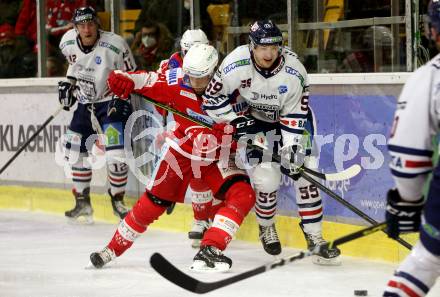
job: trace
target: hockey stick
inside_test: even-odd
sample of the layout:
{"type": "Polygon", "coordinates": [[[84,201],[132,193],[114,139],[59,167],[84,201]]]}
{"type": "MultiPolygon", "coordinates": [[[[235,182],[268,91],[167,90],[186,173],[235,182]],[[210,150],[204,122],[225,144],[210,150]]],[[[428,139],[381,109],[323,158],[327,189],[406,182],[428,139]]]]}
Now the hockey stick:
{"type": "Polygon", "coordinates": [[[386,223],[385,222],[365,228],[341,237],[335,240],[331,241],[324,245],[318,246],[313,251],[304,251],[291,256],[279,259],[271,263],[263,265],[228,278],[219,281],[211,282],[206,282],[200,281],[186,274],[177,268],[159,253],[154,253],[150,258],[150,264],[158,273],[171,282],[180,287],[197,294],[203,294],[229,285],[251,277],[283,266],[289,263],[314,255],[326,246],[333,247],[358,239],[384,229],[386,227],[386,223]]]}
{"type": "MultiPolygon", "coordinates": [[[[303,172],[300,172],[301,176],[308,181],[315,185],[324,192],[332,198],[340,203],[355,213],[368,222],[373,225],[377,224],[378,222],[344,199],[326,187],[318,181],[313,178],[307,174],[303,172]]],[[[405,247],[410,250],[412,249],[412,245],[403,239],[402,238],[398,238],[395,240],[405,247]]],[[[383,231],[386,233],[384,229],[383,231]]]]}
{"type": "Polygon", "coordinates": [[[60,105],[60,106],[40,127],[16,152],[6,163],[0,170],[0,176],[4,171],[18,156],[29,144],[33,139],[37,137],[40,132],[56,117],[61,110],[63,110],[63,106],[60,105]]]}
{"type": "MultiPolygon", "coordinates": [[[[303,171],[308,173],[321,179],[332,181],[344,180],[349,179],[355,176],[360,172],[361,168],[358,164],[355,164],[350,167],[340,172],[332,173],[322,173],[303,166],[298,169],[300,173],[303,171]]],[[[187,114],[177,110],[165,104],[156,101],[148,97],[138,93],[135,93],[148,102],[156,106],[173,113],[179,116],[195,123],[203,127],[211,129],[212,127],[211,123],[204,122],[191,116],[187,114]]],[[[247,146],[261,151],[263,150],[263,148],[252,144],[247,143],[247,146]]],[[[272,159],[276,162],[280,163],[280,156],[272,153],[272,159]]]]}

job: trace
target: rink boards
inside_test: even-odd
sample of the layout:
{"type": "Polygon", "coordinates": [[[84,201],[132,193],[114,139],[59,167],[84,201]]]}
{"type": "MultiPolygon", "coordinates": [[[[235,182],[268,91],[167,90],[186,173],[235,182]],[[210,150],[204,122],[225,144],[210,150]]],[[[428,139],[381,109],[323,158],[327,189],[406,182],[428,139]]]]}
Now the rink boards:
{"type": "MultiPolygon", "coordinates": [[[[327,172],[342,170],[353,164],[359,164],[364,168],[358,176],[350,180],[328,183],[328,187],[377,221],[383,220],[385,203],[384,194],[393,185],[387,165],[389,158],[386,148],[386,141],[397,98],[408,73],[386,75],[382,74],[366,75],[311,75],[311,102],[317,118],[317,132],[316,141],[321,148],[320,169],[327,172]]],[[[48,211],[61,214],[72,206],[73,200],[70,192],[70,179],[65,173],[62,162],[57,155],[57,143],[67,127],[72,113],[62,112],[1,176],[0,208],[7,208],[48,211]],[[26,186],[33,188],[4,186],[8,184],[26,186]]],[[[11,80],[0,82],[0,97],[3,107],[0,111],[0,164],[4,164],[13,154],[57,108],[56,79],[30,79],[26,80],[11,80]]],[[[284,177],[279,199],[277,225],[283,245],[305,248],[305,243],[299,229],[292,181],[284,177]]],[[[343,247],[343,254],[399,262],[408,252],[382,235],[378,234],[343,247]]],[[[334,238],[354,230],[366,222],[325,194],[323,198],[325,216],[324,235],[328,238],[334,238]]],[[[160,228],[168,228],[187,232],[192,219],[190,206],[186,204],[176,208],[172,216],[164,216],[154,226],[160,228]]],[[[107,196],[97,194],[92,196],[96,219],[115,222],[107,196]]],[[[237,238],[254,241],[259,238],[253,212],[241,228],[237,238]]],[[[134,177],[149,170],[145,167],[130,175],[128,188],[133,200],[143,191],[144,185],[134,177]]],[[[105,167],[101,165],[101,169],[93,172],[93,192],[103,193],[106,186],[105,167]]],[[[97,155],[97,167],[100,160],[97,155]]],[[[151,142],[151,138],[143,143],[151,142]]]]}

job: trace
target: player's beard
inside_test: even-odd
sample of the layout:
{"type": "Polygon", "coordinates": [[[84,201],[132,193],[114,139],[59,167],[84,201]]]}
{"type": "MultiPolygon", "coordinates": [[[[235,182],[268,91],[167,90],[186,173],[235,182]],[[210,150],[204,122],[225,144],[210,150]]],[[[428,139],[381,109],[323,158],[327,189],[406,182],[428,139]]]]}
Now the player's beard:
{"type": "Polygon", "coordinates": [[[97,37],[97,35],[90,34],[90,35],[81,36],[81,41],[84,47],[85,46],[92,46],[96,43],[97,37]]]}

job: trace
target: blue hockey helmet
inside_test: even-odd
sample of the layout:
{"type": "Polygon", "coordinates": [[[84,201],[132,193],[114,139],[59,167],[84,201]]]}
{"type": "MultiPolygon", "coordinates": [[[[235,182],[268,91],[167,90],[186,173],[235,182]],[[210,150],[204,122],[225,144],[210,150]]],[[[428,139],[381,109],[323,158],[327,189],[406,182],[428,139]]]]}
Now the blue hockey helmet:
{"type": "Polygon", "coordinates": [[[250,28],[249,36],[251,45],[254,47],[257,45],[277,45],[281,46],[283,42],[283,37],[281,32],[279,28],[270,20],[264,20],[260,21],[256,21],[250,28]]]}
{"type": "Polygon", "coordinates": [[[98,19],[96,11],[92,8],[92,7],[89,6],[85,7],[81,7],[76,9],[74,13],[72,18],[72,22],[76,25],[76,24],[83,23],[91,21],[93,21],[98,24],[98,19]]]}
{"type": "Polygon", "coordinates": [[[438,33],[440,33],[440,0],[431,0],[428,6],[428,13],[430,25],[435,28],[438,33]]]}

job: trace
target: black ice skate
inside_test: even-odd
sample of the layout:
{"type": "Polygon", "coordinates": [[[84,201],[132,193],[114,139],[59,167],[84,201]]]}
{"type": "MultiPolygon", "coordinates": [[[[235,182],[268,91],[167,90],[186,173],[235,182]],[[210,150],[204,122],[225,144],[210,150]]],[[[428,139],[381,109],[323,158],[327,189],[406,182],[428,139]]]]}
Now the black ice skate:
{"type": "Polygon", "coordinates": [[[323,239],[321,234],[311,234],[305,233],[302,223],[299,223],[305,237],[307,244],[307,246],[310,251],[317,250],[317,254],[313,258],[313,263],[320,265],[329,265],[333,266],[337,265],[341,265],[340,252],[339,248],[335,247],[330,248],[324,245],[328,242],[323,239]],[[322,247],[318,249],[315,248],[322,245],[322,247]]]}
{"type": "Polygon", "coordinates": [[[193,240],[191,246],[194,248],[199,248],[201,239],[202,239],[205,232],[210,226],[210,222],[207,220],[194,220],[193,223],[191,230],[188,233],[188,238],[193,240]]]}
{"type": "Polygon", "coordinates": [[[281,247],[280,240],[279,240],[275,226],[275,224],[270,225],[272,226],[263,226],[259,225],[259,237],[262,243],[264,249],[268,254],[273,255],[278,255],[280,254],[282,249],[281,247]]]}
{"type": "Polygon", "coordinates": [[[89,224],[93,223],[93,210],[91,206],[90,197],[90,188],[85,188],[82,193],[78,193],[74,188],[72,191],[75,198],[75,207],[72,209],[65,212],[65,216],[73,220],[80,222],[84,219],[84,222],[89,224]]]}
{"type": "Polygon", "coordinates": [[[224,255],[221,250],[213,246],[202,246],[198,253],[195,255],[193,265],[189,268],[192,270],[202,272],[222,272],[226,271],[230,269],[232,265],[232,260],[224,255]]]}
{"type": "Polygon", "coordinates": [[[113,210],[114,215],[118,217],[122,220],[123,220],[128,213],[129,211],[125,205],[123,200],[125,192],[118,193],[114,195],[112,195],[110,189],[107,191],[111,198],[111,202],[113,210]]]}
{"type": "Polygon", "coordinates": [[[93,267],[97,268],[101,268],[105,265],[111,261],[116,258],[114,251],[107,247],[105,247],[102,251],[99,252],[95,252],[90,255],[90,260],[93,267]]]}

